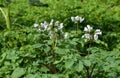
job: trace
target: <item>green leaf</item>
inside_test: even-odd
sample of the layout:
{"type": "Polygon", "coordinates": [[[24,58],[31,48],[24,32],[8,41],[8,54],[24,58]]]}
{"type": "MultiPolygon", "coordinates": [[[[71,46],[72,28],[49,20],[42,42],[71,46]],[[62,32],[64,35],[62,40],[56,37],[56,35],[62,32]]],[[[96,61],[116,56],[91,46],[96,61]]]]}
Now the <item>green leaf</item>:
{"type": "Polygon", "coordinates": [[[49,71],[50,70],[46,67],[44,66],[40,68],[41,73],[42,72],[46,72],[45,73],[49,71]]]}
{"type": "Polygon", "coordinates": [[[52,45],[53,41],[52,40],[48,40],[47,43],[48,45],[52,45]]]}
{"type": "Polygon", "coordinates": [[[46,53],[52,49],[48,46],[47,45],[44,49],[45,53],[46,53]]]}
{"type": "Polygon", "coordinates": [[[62,57],[60,60],[54,62],[54,64],[56,64],[60,63],[63,59],[62,57]]]}
{"type": "Polygon", "coordinates": [[[27,74],[27,76],[23,78],[42,78],[39,73],[34,73],[36,74],[27,74]]]}
{"type": "Polygon", "coordinates": [[[3,62],[7,55],[8,54],[4,53],[0,56],[2,56],[2,59],[0,59],[0,63],[3,62]]]}
{"type": "Polygon", "coordinates": [[[16,68],[13,72],[11,76],[11,78],[18,78],[25,74],[25,72],[24,68],[18,68],[20,67],[16,68]]]}
{"type": "Polygon", "coordinates": [[[77,71],[79,72],[83,70],[83,64],[80,60],[78,64],[77,68],[78,66],[77,71]]]}
{"type": "Polygon", "coordinates": [[[39,43],[35,44],[34,43],[34,48],[40,48],[42,45],[39,43]]]}
{"type": "Polygon", "coordinates": [[[73,66],[74,62],[73,60],[67,60],[65,63],[65,68],[71,68],[73,66]]]}
{"type": "Polygon", "coordinates": [[[55,53],[60,54],[65,54],[67,50],[65,49],[60,48],[56,48],[55,51],[55,53]]]}
{"type": "Polygon", "coordinates": [[[24,78],[36,78],[35,75],[31,74],[29,74],[24,78]]]}
{"type": "Polygon", "coordinates": [[[94,41],[98,44],[102,44],[103,46],[108,47],[107,43],[104,43],[106,42],[99,40],[94,41]]]}
{"type": "Polygon", "coordinates": [[[59,78],[59,76],[57,75],[51,75],[51,78],[59,78]]]}
{"type": "Polygon", "coordinates": [[[83,62],[85,66],[90,66],[91,64],[90,60],[84,60],[83,62]]]}
{"type": "Polygon", "coordinates": [[[120,74],[120,66],[117,67],[117,72],[119,72],[120,74]]]}

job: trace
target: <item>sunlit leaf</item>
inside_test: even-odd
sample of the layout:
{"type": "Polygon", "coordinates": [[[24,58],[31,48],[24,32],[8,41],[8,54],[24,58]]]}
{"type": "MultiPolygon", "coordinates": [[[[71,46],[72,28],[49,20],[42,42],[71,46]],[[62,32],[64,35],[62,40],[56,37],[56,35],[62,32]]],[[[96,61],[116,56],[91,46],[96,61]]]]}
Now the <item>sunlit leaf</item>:
{"type": "Polygon", "coordinates": [[[25,69],[23,68],[18,68],[20,67],[16,68],[13,72],[11,76],[13,78],[18,78],[25,74],[25,69]]]}

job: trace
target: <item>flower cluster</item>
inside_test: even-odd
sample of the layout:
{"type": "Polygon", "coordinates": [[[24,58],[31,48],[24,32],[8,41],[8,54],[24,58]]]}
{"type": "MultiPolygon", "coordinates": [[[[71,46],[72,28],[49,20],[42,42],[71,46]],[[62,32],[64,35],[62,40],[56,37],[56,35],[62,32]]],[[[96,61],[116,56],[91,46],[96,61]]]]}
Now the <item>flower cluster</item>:
{"type": "Polygon", "coordinates": [[[78,23],[76,22],[78,22],[82,23],[84,20],[84,18],[78,16],[74,17],[72,16],[71,18],[72,22],[78,23]]]}
{"type": "Polygon", "coordinates": [[[83,38],[90,39],[88,40],[92,39],[97,40],[98,39],[98,35],[102,35],[102,31],[99,29],[97,29],[93,32],[95,33],[92,33],[93,29],[94,28],[89,25],[88,24],[85,28],[84,26],[84,32],[87,32],[81,37],[83,38]]]}
{"type": "Polygon", "coordinates": [[[52,18],[50,22],[51,23],[49,23],[45,21],[42,23],[40,23],[40,25],[35,23],[34,26],[34,27],[39,29],[37,30],[40,32],[48,32],[48,33],[50,37],[51,40],[52,38],[54,33],[55,34],[59,34],[57,33],[61,34],[60,33],[65,35],[63,31],[63,27],[64,27],[63,23],[58,22],[60,21],[54,21],[52,18]]]}
{"type": "Polygon", "coordinates": [[[50,23],[48,23],[45,21],[42,23],[40,25],[35,23],[34,26],[35,27],[39,29],[39,31],[48,31],[54,29],[52,28],[57,28],[58,30],[62,30],[63,26],[64,28],[63,23],[61,23],[58,21],[55,22],[55,24],[54,24],[54,20],[52,19],[50,23]]]}

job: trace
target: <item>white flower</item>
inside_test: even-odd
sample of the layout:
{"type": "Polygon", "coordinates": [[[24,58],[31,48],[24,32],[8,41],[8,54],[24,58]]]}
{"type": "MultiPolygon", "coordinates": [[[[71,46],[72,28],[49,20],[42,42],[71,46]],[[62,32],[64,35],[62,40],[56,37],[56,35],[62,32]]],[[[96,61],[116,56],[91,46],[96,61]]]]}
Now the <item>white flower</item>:
{"type": "Polygon", "coordinates": [[[46,21],[44,21],[44,25],[43,25],[45,30],[47,30],[48,25],[46,21]]]}
{"type": "Polygon", "coordinates": [[[88,31],[88,28],[86,27],[84,27],[84,31],[88,31]]]}
{"type": "Polygon", "coordinates": [[[80,20],[80,23],[84,21],[84,18],[80,17],[79,16],[80,20]]]}
{"type": "Polygon", "coordinates": [[[58,21],[56,21],[55,24],[55,26],[59,26],[60,22],[58,21]]]}
{"type": "Polygon", "coordinates": [[[84,18],[77,16],[75,17],[71,17],[72,22],[76,22],[75,23],[80,21],[80,23],[84,21],[84,18]]]}
{"type": "Polygon", "coordinates": [[[80,17],[78,16],[76,16],[75,19],[76,22],[80,20],[80,17]]]}
{"type": "Polygon", "coordinates": [[[95,34],[100,35],[102,35],[102,31],[100,29],[96,29],[95,34]]]}
{"type": "Polygon", "coordinates": [[[34,26],[34,27],[38,27],[40,25],[35,23],[34,26]]]}
{"type": "Polygon", "coordinates": [[[64,35],[64,38],[67,39],[68,37],[68,35],[67,31],[64,35]]]}
{"type": "Polygon", "coordinates": [[[91,35],[89,34],[85,34],[81,37],[83,38],[90,39],[91,37],[91,35]]]}
{"type": "Polygon", "coordinates": [[[75,17],[71,17],[72,22],[75,22],[75,17]]]}
{"type": "Polygon", "coordinates": [[[41,23],[41,26],[45,29],[43,30],[47,30],[48,25],[46,21],[43,22],[45,23],[41,23]]]}
{"type": "Polygon", "coordinates": [[[97,40],[98,39],[98,35],[102,35],[102,33],[100,29],[96,29],[94,36],[94,40],[97,40]]]}
{"type": "Polygon", "coordinates": [[[53,25],[54,20],[52,18],[50,24],[51,25],[53,25]]]}
{"type": "Polygon", "coordinates": [[[60,22],[60,26],[59,24],[58,29],[60,30],[64,27],[62,22],[61,24],[60,22]]]}
{"type": "Polygon", "coordinates": [[[89,25],[86,26],[88,27],[84,27],[84,31],[87,32],[91,32],[91,31],[93,28],[89,25]]]}
{"type": "Polygon", "coordinates": [[[98,39],[98,35],[96,34],[94,34],[94,40],[97,40],[98,39]]]}

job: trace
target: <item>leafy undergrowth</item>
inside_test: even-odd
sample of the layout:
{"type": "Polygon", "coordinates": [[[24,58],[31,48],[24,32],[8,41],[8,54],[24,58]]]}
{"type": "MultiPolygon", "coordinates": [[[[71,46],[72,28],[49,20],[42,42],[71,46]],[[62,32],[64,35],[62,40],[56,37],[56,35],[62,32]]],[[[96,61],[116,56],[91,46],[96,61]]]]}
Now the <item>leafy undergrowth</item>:
{"type": "MultiPolygon", "coordinates": [[[[46,0],[48,1],[41,0],[41,1],[49,4],[49,8],[43,7],[30,6],[26,0],[22,0],[18,1],[14,0],[13,1],[10,6],[11,6],[10,16],[11,18],[11,29],[7,30],[5,26],[4,20],[0,20],[0,74],[0,78],[120,78],[120,36],[119,27],[120,23],[119,14],[120,16],[119,10],[119,6],[117,0],[106,0],[106,3],[102,0],[95,1],[91,0],[82,2],[79,0],[63,0],[65,1],[59,0],[46,0]]],[[[1,13],[0,17],[4,19],[1,13]]]]}

